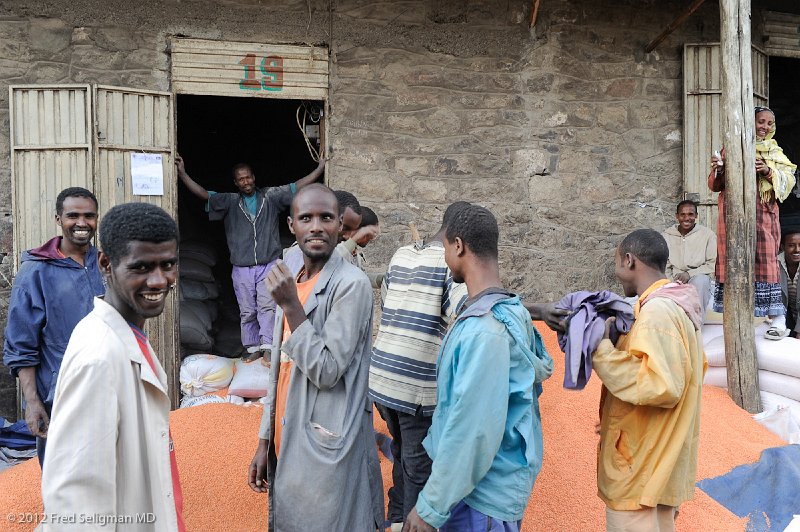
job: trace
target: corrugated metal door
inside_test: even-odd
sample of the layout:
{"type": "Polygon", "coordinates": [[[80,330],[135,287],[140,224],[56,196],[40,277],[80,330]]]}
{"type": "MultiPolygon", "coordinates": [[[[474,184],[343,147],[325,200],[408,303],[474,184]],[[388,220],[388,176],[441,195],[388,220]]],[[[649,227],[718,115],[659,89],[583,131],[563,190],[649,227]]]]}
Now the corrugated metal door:
{"type": "MultiPolygon", "coordinates": [[[[712,193],[707,186],[707,178],[710,168],[710,160],[712,153],[722,147],[722,139],[720,110],[721,100],[721,70],[720,47],[718,43],[688,44],[684,46],[684,164],[683,181],[685,198],[699,202],[699,223],[715,230],[717,221],[717,193],[712,193]]],[[[752,47],[752,67],[755,105],[768,105],[768,57],[762,50],[752,47]]]]}
{"type": "MultiPolygon", "coordinates": [[[[103,86],[97,86],[94,91],[95,191],[100,203],[101,215],[114,205],[126,202],[145,202],[158,205],[177,218],[177,190],[174,176],[173,97],[171,93],[103,86]],[[135,153],[160,154],[164,179],[162,196],[134,195],[131,177],[131,156],[135,153]]],[[[179,361],[177,326],[177,294],[173,292],[161,316],[147,321],[146,331],[153,346],[167,373],[173,405],[177,405],[179,361]]]]}
{"type": "Polygon", "coordinates": [[[18,266],[21,252],[41,244],[59,233],[54,220],[56,197],[62,189],[72,186],[80,186],[93,191],[91,139],[91,93],[89,85],[40,86],[30,85],[9,87],[12,179],[12,202],[14,233],[13,248],[14,274],[18,266]]]}

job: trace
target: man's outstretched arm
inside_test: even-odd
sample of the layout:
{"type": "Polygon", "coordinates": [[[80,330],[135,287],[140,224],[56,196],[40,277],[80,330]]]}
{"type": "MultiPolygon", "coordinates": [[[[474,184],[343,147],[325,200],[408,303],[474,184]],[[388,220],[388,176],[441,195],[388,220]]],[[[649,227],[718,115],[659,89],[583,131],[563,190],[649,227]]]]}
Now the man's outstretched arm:
{"type": "Polygon", "coordinates": [[[325,158],[321,157],[318,165],[312,172],[296,181],[295,184],[296,189],[298,190],[309,184],[316,182],[320,175],[322,175],[326,163],[325,158]]]}
{"type": "Polygon", "coordinates": [[[548,327],[557,332],[564,332],[566,329],[566,318],[569,314],[568,310],[556,308],[555,303],[533,303],[523,302],[524,306],[529,312],[534,321],[544,321],[548,327]]]}
{"type": "Polygon", "coordinates": [[[207,190],[197,183],[186,173],[185,164],[182,158],[179,154],[176,154],[175,162],[179,177],[186,187],[196,196],[204,200],[208,200],[209,194],[207,190]]]}

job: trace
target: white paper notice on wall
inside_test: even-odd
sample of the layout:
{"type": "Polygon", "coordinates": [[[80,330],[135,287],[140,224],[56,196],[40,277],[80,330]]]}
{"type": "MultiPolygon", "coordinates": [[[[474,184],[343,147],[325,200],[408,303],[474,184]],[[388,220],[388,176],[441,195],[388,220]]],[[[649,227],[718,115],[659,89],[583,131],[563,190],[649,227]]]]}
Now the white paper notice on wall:
{"type": "Polygon", "coordinates": [[[163,184],[164,178],[163,171],[162,154],[140,153],[131,153],[131,171],[132,191],[133,195],[164,196],[164,191],[163,184]]]}

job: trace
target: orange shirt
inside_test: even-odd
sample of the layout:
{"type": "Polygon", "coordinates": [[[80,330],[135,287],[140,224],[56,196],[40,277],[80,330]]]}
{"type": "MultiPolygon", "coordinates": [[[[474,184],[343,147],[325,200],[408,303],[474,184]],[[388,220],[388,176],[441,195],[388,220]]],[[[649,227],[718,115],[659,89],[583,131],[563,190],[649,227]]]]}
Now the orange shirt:
{"type": "MultiPolygon", "coordinates": [[[[178,470],[172,437],[170,429],[169,434],[169,443],[170,463],[172,476],[173,492],[178,525],[179,532],[185,532],[186,529],[182,514],[183,508],[183,495],[178,470]]],[[[143,331],[134,325],[130,324],[132,330],[143,355],[154,373],[156,373],[156,369],[147,345],[147,338],[143,331]]]]}
{"type": "MultiPolygon", "coordinates": [[[[284,422],[284,414],[286,410],[286,402],[291,378],[292,362],[288,361],[286,362],[281,362],[277,386],[275,401],[276,411],[274,427],[274,445],[276,457],[278,456],[281,442],[282,430],[284,422]]],[[[301,306],[305,304],[312,291],[319,276],[319,271],[315,276],[304,282],[297,282],[297,291],[301,306]]],[[[287,320],[284,315],[282,341],[286,342],[292,333],[287,320]]]]}

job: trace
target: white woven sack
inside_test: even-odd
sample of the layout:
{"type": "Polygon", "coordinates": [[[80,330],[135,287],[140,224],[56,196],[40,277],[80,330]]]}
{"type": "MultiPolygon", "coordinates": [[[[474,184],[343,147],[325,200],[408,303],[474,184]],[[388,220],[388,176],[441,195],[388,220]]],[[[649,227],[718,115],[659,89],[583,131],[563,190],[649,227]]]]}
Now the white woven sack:
{"type": "Polygon", "coordinates": [[[233,375],[233,360],[212,355],[199,354],[187,357],[183,360],[180,370],[180,377],[181,390],[184,395],[191,397],[198,397],[227,387],[231,382],[233,375]]]}
{"type": "Polygon", "coordinates": [[[259,358],[258,360],[247,363],[240,359],[236,361],[235,368],[235,374],[230,384],[228,394],[246,398],[260,398],[266,396],[268,391],[270,376],[270,369],[266,364],[263,358],[259,358]]]}
{"type": "Polygon", "coordinates": [[[725,367],[726,365],[725,351],[724,338],[721,336],[713,339],[705,345],[704,349],[709,367],[725,367]]]}
{"type": "Polygon", "coordinates": [[[759,391],[777,394],[796,401],[800,401],[800,378],[790,376],[779,373],[772,372],[764,370],[759,370],[759,391]]]}
{"type": "Polygon", "coordinates": [[[760,413],[753,416],[753,419],[779,437],[790,444],[800,443],[800,427],[794,419],[790,410],[787,406],[781,405],[767,407],[760,413]]]}
{"type": "Polygon", "coordinates": [[[727,389],[727,369],[724,367],[712,367],[710,365],[706,372],[703,384],[727,389]]]}
{"type": "Polygon", "coordinates": [[[199,406],[207,404],[212,404],[225,403],[226,401],[222,398],[218,396],[214,395],[205,395],[198,397],[185,397],[181,400],[180,408],[186,408],[195,406],[199,406]]]}
{"type": "Polygon", "coordinates": [[[756,336],[756,347],[760,369],[800,378],[800,339],[790,338],[784,338],[778,341],[764,339],[762,334],[761,336],[756,336]]]}

